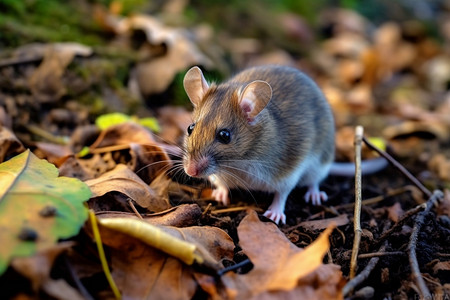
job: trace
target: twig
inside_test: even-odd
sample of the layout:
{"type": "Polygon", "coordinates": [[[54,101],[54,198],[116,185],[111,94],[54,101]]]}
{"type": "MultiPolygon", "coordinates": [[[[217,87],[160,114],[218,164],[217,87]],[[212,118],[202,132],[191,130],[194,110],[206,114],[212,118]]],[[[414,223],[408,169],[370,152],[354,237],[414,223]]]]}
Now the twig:
{"type": "MultiPolygon", "coordinates": [[[[378,256],[376,257],[372,257],[369,261],[365,268],[355,277],[348,282],[343,288],[342,292],[344,297],[345,296],[351,292],[359,285],[367,279],[377,264],[380,258],[378,256]]],[[[385,253],[386,243],[380,247],[378,251],[378,253],[385,253]]],[[[388,224],[385,224],[383,230],[387,229],[388,224]]]]}
{"type": "Polygon", "coordinates": [[[363,254],[361,254],[357,257],[360,259],[369,258],[385,256],[400,255],[405,255],[405,253],[401,251],[387,252],[382,252],[378,251],[380,252],[369,253],[363,254]]]}
{"type": "Polygon", "coordinates": [[[354,240],[353,244],[351,260],[350,265],[350,278],[353,279],[356,273],[357,263],[358,254],[362,231],[360,223],[361,205],[361,147],[361,143],[364,131],[362,126],[357,126],[355,130],[355,198],[354,221],[354,240]]]}
{"type": "MultiPolygon", "coordinates": [[[[362,201],[362,205],[369,205],[377,203],[382,201],[389,197],[391,197],[399,195],[406,192],[411,191],[411,188],[415,188],[414,186],[410,185],[402,187],[388,191],[386,195],[381,195],[370,198],[363,200],[362,201]]],[[[347,203],[349,204],[345,204],[334,206],[335,209],[345,209],[350,208],[354,206],[354,203],[347,203]]]]}
{"type": "Polygon", "coordinates": [[[414,279],[419,289],[421,295],[421,299],[431,299],[431,294],[425,283],[425,282],[421,274],[417,259],[416,253],[416,249],[419,233],[424,222],[425,218],[429,213],[432,207],[443,199],[443,193],[440,191],[435,191],[426,203],[425,210],[418,214],[413,229],[408,247],[410,265],[411,267],[413,279],[414,279]]]}
{"type": "Polygon", "coordinates": [[[261,209],[247,206],[242,206],[238,207],[233,207],[222,209],[215,210],[211,211],[211,214],[220,214],[233,212],[244,211],[248,209],[252,209],[258,212],[258,211],[262,211],[261,209]]]}
{"type": "Polygon", "coordinates": [[[379,244],[383,242],[390,234],[401,227],[409,218],[423,210],[424,210],[426,203],[419,205],[407,211],[389,230],[385,231],[384,232],[379,238],[375,244],[379,244]]]}
{"type": "MultiPolygon", "coordinates": [[[[378,257],[372,257],[366,267],[355,277],[348,282],[343,288],[342,290],[343,296],[345,296],[355,289],[356,287],[367,279],[377,264],[380,258],[378,257]]],[[[380,252],[385,250],[385,246],[383,245],[379,250],[380,252]]]]}
{"type": "Polygon", "coordinates": [[[402,173],[414,184],[429,198],[432,196],[432,193],[416,178],[404,167],[402,165],[386,152],[380,149],[375,146],[369,141],[364,137],[362,139],[369,148],[375,151],[385,158],[386,159],[393,165],[402,173]]]}
{"type": "Polygon", "coordinates": [[[128,198],[128,203],[133,211],[137,216],[139,219],[143,220],[143,217],[142,216],[137,210],[133,203],[131,198],[128,198]]]}
{"type": "Polygon", "coordinates": [[[233,265],[222,269],[217,272],[217,276],[219,276],[219,277],[230,271],[233,271],[238,269],[244,266],[250,265],[251,263],[252,262],[248,259],[246,259],[242,261],[233,265]]]}
{"type": "Polygon", "coordinates": [[[204,211],[203,211],[201,216],[204,217],[210,210],[212,206],[211,202],[210,204],[209,202],[208,204],[204,211]]]}

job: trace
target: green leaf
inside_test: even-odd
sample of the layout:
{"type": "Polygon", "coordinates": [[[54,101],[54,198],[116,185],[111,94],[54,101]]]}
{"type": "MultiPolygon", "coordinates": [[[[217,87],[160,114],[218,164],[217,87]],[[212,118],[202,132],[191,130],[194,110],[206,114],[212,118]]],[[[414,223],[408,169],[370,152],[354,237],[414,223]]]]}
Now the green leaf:
{"type": "Polygon", "coordinates": [[[160,132],[161,129],[156,118],[150,117],[146,117],[148,118],[142,118],[138,120],[138,123],[142,125],[143,126],[148,128],[154,132],[160,132]]]}
{"type": "Polygon", "coordinates": [[[97,126],[102,130],[106,129],[112,126],[116,125],[130,121],[141,125],[148,128],[154,132],[160,132],[161,129],[156,118],[151,117],[143,118],[139,118],[136,116],[131,116],[121,113],[108,113],[110,114],[105,114],[98,117],[95,122],[97,126]]]}
{"type": "Polygon", "coordinates": [[[125,122],[130,121],[131,117],[125,114],[119,113],[112,113],[108,114],[100,115],[95,122],[97,126],[98,127],[102,130],[106,129],[111,126],[120,124],[125,122]]]}
{"type": "Polygon", "coordinates": [[[56,243],[58,239],[68,238],[77,234],[87,218],[87,210],[82,203],[90,198],[91,193],[89,188],[86,184],[75,178],[58,177],[58,168],[44,160],[38,158],[28,150],[5,162],[0,165],[0,275],[5,271],[11,259],[16,256],[30,256],[36,252],[50,248],[56,243]]]}

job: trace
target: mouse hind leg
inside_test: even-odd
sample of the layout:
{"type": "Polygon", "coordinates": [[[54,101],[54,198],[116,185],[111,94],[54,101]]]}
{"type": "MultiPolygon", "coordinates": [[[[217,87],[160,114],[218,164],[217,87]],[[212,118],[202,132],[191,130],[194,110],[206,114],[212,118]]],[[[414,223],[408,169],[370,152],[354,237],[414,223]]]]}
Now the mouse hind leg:
{"type": "Polygon", "coordinates": [[[318,167],[311,168],[310,170],[303,175],[299,183],[299,186],[306,186],[309,188],[305,194],[304,198],[307,203],[311,202],[314,205],[320,205],[328,200],[327,194],[319,189],[319,185],[322,180],[328,175],[329,170],[331,166],[331,163],[323,164],[318,167]]]}

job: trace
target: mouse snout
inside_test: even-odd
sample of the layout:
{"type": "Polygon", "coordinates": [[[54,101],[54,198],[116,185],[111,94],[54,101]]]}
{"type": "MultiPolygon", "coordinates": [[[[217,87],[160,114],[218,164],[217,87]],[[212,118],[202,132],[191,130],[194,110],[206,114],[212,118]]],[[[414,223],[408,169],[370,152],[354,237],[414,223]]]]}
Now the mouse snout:
{"type": "Polygon", "coordinates": [[[202,177],[202,176],[204,172],[209,166],[209,162],[208,158],[204,157],[201,158],[197,160],[190,158],[187,161],[187,162],[184,167],[185,171],[189,176],[194,177],[202,177]]]}

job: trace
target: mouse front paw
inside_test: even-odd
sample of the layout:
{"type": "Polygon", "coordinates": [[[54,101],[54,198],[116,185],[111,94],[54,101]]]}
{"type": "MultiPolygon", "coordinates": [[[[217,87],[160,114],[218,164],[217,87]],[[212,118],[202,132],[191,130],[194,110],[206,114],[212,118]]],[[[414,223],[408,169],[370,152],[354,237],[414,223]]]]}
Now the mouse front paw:
{"type": "Polygon", "coordinates": [[[275,210],[268,209],[264,214],[264,216],[270,219],[277,224],[281,221],[282,224],[286,224],[286,216],[283,211],[275,210]]]}
{"type": "Polygon", "coordinates": [[[228,190],[228,189],[222,186],[219,186],[213,190],[212,195],[217,202],[221,203],[226,206],[229,205],[228,190]]]}

